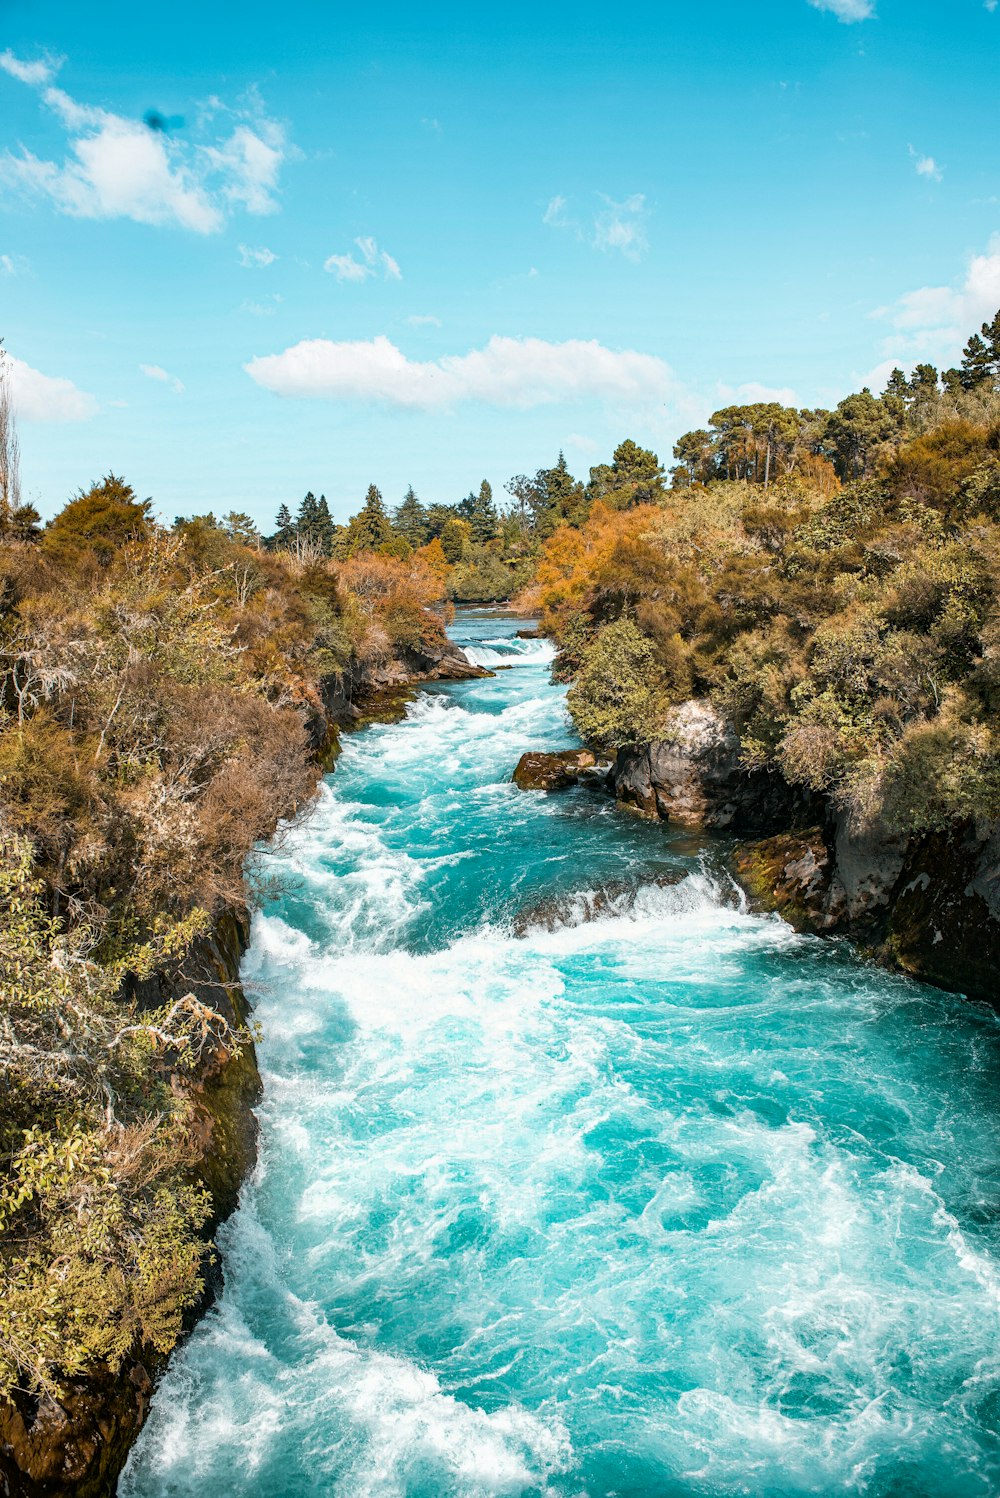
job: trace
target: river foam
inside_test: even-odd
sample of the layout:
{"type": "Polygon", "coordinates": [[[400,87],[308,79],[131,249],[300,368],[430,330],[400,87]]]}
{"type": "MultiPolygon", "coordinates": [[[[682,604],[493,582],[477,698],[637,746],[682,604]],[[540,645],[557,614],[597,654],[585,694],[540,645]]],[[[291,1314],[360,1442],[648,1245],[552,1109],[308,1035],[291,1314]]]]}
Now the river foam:
{"type": "MultiPolygon", "coordinates": [[[[316,807],[281,840],[270,861],[277,886],[256,915],[243,973],[264,1030],[261,1163],[222,1239],[227,1289],[170,1367],[119,1491],[127,1498],[214,1493],[286,1498],[439,1498],[859,1494],[890,1498],[963,1498],[1000,1492],[1000,1390],[998,1026],[980,1009],[862,965],[850,952],[749,913],[696,849],[586,793],[520,794],[508,780],[521,749],[571,744],[562,698],[539,659],[488,681],[465,683],[421,697],[405,722],[352,736],[316,807]],[[583,895],[645,872],[650,883],[601,909],[583,895]],[[513,931],[517,911],[554,899],[565,916],[513,931]]],[[[493,617],[462,626],[495,642],[493,617]]]]}

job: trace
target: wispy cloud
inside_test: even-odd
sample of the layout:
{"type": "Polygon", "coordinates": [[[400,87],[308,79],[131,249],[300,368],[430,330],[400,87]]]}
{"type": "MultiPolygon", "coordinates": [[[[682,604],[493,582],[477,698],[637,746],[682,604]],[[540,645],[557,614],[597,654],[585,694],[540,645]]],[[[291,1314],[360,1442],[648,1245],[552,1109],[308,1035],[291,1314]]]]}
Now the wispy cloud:
{"type": "Polygon", "coordinates": [[[401,280],[402,276],[398,263],[390,254],[380,250],[374,238],[368,236],[355,238],[354,243],[361,256],[360,261],[351,253],[330,255],[324,263],[324,270],[336,276],[337,280],[343,282],[361,282],[380,274],[386,279],[401,280]]]}
{"type": "Polygon", "coordinates": [[[62,63],[63,59],[55,59],[47,56],[30,61],[18,58],[8,49],[0,54],[0,69],[21,82],[36,87],[46,84],[54,77],[62,63]]]}
{"type": "Polygon", "coordinates": [[[97,414],[98,404],[94,396],[81,390],[69,379],[47,376],[13,355],[8,356],[15,407],[20,418],[29,422],[65,423],[85,420],[97,414]]]}
{"type": "Polygon", "coordinates": [[[241,305],[239,310],[254,316],[271,316],[275,314],[283,300],[281,294],[273,293],[263,302],[244,301],[241,305]]]}
{"type": "Polygon", "coordinates": [[[937,162],[933,156],[926,155],[918,151],[911,145],[909,149],[909,154],[914,163],[916,173],[920,176],[940,183],[943,178],[943,169],[937,162]]]}
{"type": "Polygon", "coordinates": [[[903,362],[925,358],[945,362],[956,358],[969,335],[985,320],[991,318],[1000,304],[1000,235],[994,235],[984,253],[971,258],[961,281],[952,286],[925,286],[906,293],[891,307],[877,309],[873,316],[889,324],[892,329],[883,342],[882,353],[886,361],[903,362]]]}
{"type": "Polygon", "coordinates": [[[634,409],[647,409],[663,402],[677,389],[673,373],[662,359],[633,351],[614,351],[595,341],[548,342],[535,338],[492,337],[483,348],[433,361],[412,361],[385,336],[366,341],[338,342],[323,339],[305,340],[277,354],[255,358],[244,368],[258,384],[286,397],[319,398],[426,410],[446,408],[468,400],[505,408],[525,409],[542,405],[597,399],[634,409]]]}
{"type": "Polygon", "coordinates": [[[598,249],[618,251],[629,260],[638,261],[648,248],[648,242],[645,231],[646,206],[644,194],[634,194],[619,203],[601,193],[606,206],[596,217],[594,227],[594,243],[598,249]]]}
{"type": "Polygon", "coordinates": [[[809,0],[809,4],[817,9],[833,13],[839,21],[848,24],[871,19],[876,15],[873,0],[809,0]]]}
{"type": "Polygon", "coordinates": [[[0,159],[0,180],[29,196],[49,201],[58,211],[72,217],[98,219],[128,218],[144,224],[180,227],[203,234],[219,231],[230,212],[241,210],[257,215],[273,212],[278,207],[275,195],[280,167],[287,153],[283,128],[264,114],[255,95],[248,95],[245,106],[228,112],[232,128],[222,138],[210,143],[179,141],[166,130],[78,101],[50,83],[55,63],[24,62],[5,52],[0,63],[6,73],[39,90],[41,102],[52,111],[67,132],[67,154],[62,161],[40,159],[23,147],[18,155],[7,150],[0,159]]]}
{"type": "Polygon", "coordinates": [[[586,240],[594,248],[604,251],[617,251],[630,261],[638,261],[648,248],[646,229],[647,208],[645,194],[633,194],[620,202],[603,193],[597,193],[604,207],[582,219],[571,214],[569,200],[559,193],[550,199],[542,217],[542,222],[552,228],[572,231],[578,239],[586,240]]]}
{"type": "Polygon", "coordinates": [[[183,382],[158,365],[140,364],[139,369],[144,376],[154,381],[168,385],[177,394],[183,393],[185,388],[183,382]]]}
{"type": "Polygon", "coordinates": [[[440,328],[442,325],[441,319],[433,315],[427,314],[414,314],[407,317],[406,321],[410,326],[415,327],[431,326],[440,328]]]}
{"type": "Polygon", "coordinates": [[[22,275],[28,271],[28,261],[22,256],[5,253],[0,255],[0,274],[7,276],[22,275]]]}
{"type": "Polygon", "coordinates": [[[244,244],[238,244],[239,264],[245,268],[267,268],[278,260],[278,255],[265,246],[257,247],[251,247],[244,244]]]}

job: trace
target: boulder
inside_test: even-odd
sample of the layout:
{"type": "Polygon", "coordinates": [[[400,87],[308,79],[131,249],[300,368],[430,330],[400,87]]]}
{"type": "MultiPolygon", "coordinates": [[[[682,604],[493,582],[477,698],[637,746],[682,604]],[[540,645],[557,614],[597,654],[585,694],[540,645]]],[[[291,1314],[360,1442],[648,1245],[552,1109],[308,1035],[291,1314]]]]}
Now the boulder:
{"type": "Polygon", "coordinates": [[[612,762],[608,759],[602,759],[589,749],[558,752],[527,752],[522,755],[513,773],[513,782],[522,790],[535,790],[554,791],[566,788],[581,781],[600,781],[606,778],[612,762]]]}
{"type": "Polygon", "coordinates": [[[807,798],[774,774],[748,770],[740,763],[740,742],[734,726],[705,699],[692,699],[673,708],[662,737],[644,749],[619,751],[614,771],[614,789],[619,800],[646,815],[689,829],[775,831],[789,825],[800,825],[816,815],[807,798]]]}

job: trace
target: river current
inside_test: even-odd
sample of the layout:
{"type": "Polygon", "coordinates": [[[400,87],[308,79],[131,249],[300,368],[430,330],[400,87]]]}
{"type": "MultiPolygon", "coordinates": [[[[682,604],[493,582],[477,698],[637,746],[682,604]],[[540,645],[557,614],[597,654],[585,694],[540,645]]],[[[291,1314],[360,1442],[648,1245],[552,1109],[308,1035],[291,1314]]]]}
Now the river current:
{"type": "Polygon", "coordinates": [[[704,849],[581,789],[555,796],[519,792],[509,781],[520,752],[575,743],[545,642],[516,639],[510,619],[465,613],[452,632],[480,664],[509,667],[491,678],[421,691],[403,722],[353,733],[316,803],[270,850],[243,975],[262,1029],[261,1161],[220,1241],[227,1282],[220,1300],[172,1361],[118,1491],[122,1498],[495,1498],[693,1498],[697,1495],[859,1494],[890,1498],[987,1498],[1000,1492],[1000,1025],[985,1009],[870,967],[843,944],[797,935],[778,919],[751,915],[704,849]],[[613,896],[585,921],[588,890],[613,896]]]}

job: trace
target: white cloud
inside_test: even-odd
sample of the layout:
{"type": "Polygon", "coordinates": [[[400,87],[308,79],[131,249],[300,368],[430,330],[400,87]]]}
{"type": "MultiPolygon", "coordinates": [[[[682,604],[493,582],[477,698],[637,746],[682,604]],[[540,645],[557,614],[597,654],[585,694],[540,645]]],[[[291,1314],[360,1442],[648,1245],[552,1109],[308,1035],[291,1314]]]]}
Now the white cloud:
{"type": "Polygon", "coordinates": [[[842,22],[848,24],[873,18],[875,11],[873,0],[809,0],[809,4],[817,9],[831,12],[842,22]]]}
{"type": "Polygon", "coordinates": [[[94,397],[78,388],[68,379],[46,376],[16,357],[8,355],[15,406],[19,417],[25,421],[50,422],[71,422],[85,420],[96,414],[98,407],[94,397]]]}
{"type": "Polygon", "coordinates": [[[282,127],[262,116],[255,98],[253,125],[240,122],[220,144],[205,145],[182,142],[143,123],[77,101],[61,89],[44,86],[51,74],[51,64],[21,64],[14,58],[20,80],[40,88],[42,101],[53,111],[67,132],[67,153],[63,161],[41,160],[23,147],[19,156],[7,151],[0,159],[0,179],[29,195],[48,199],[58,211],[73,217],[99,219],[128,218],[144,224],[178,226],[201,234],[221,230],[228,212],[240,208],[256,215],[274,211],[277,205],[274,195],[280,166],[286,155],[282,127]]]}
{"type": "Polygon", "coordinates": [[[1000,236],[993,235],[985,253],[972,257],[960,286],[926,286],[904,294],[892,308],[878,310],[895,330],[884,340],[882,352],[886,359],[895,362],[924,359],[946,362],[956,360],[968,337],[985,320],[991,319],[1000,305],[1000,236]]]}
{"type": "Polygon", "coordinates": [[[61,65],[61,59],[44,58],[31,61],[27,61],[17,58],[9,49],[0,54],[0,68],[14,78],[31,86],[41,86],[49,82],[61,65]]]}
{"type": "Polygon", "coordinates": [[[241,243],[238,247],[240,264],[245,268],[265,268],[273,264],[279,258],[275,253],[265,246],[257,247],[251,247],[241,243]]]}
{"type": "Polygon", "coordinates": [[[222,175],[222,193],[228,203],[245,208],[250,214],[263,215],[275,212],[279,206],[274,196],[285,151],[284,133],[279,125],[264,120],[255,131],[245,124],[239,124],[222,147],[204,147],[204,154],[213,169],[222,175]]]}
{"type": "Polygon", "coordinates": [[[258,384],[283,396],[380,403],[406,408],[430,410],[472,400],[500,407],[525,409],[540,405],[595,398],[640,409],[661,403],[676,390],[671,368],[658,358],[633,351],[614,352],[595,341],[573,340],[557,344],[534,338],[492,337],[484,348],[427,362],[412,361],[385,337],[380,335],[370,341],[336,342],[324,339],[305,340],[277,354],[255,358],[244,367],[258,384]]]}
{"type": "Polygon", "coordinates": [[[634,194],[619,202],[604,194],[596,194],[605,206],[596,213],[588,227],[568,213],[569,199],[559,194],[550,199],[542,218],[544,224],[553,228],[572,231],[578,239],[585,239],[595,248],[606,251],[618,251],[631,261],[638,261],[649,247],[645,230],[646,202],[644,194],[634,194]]]}
{"type": "Polygon", "coordinates": [[[22,255],[0,254],[0,274],[13,276],[24,274],[28,269],[28,262],[22,255]]]}
{"type": "Polygon", "coordinates": [[[778,403],[785,406],[797,407],[801,404],[797,393],[789,387],[771,387],[755,382],[748,382],[735,387],[719,384],[717,390],[719,398],[731,404],[778,403]]]}
{"type": "Polygon", "coordinates": [[[910,157],[915,161],[915,170],[918,175],[939,182],[943,179],[943,170],[932,156],[920,153],[911,145],[909,149],[910,157]]]}
{"type": "Polygon", "coordinates": [[[634,194],[620,203],[602,194],[606,207],[594,220],[594,243],[597,248],[620,251],[628,260],[638,261],[648,247],[644,224],[646,211],[644,194],[634,194]]]}
{"type": "Polygon", "coordinates": [[[239,310],[254,316],[271,316],[275,314],[283,300],[281,294],[274,293],[264,302],[260,303],[247,300],[242,303],[239,310]]]}
{"type": "Polygon", "coordinates": [[[358,261],[352,253],[330,255],[324,263],[324,270],[335,275],[339,282],[361,282],[381,272],[385,279],[402,280],[401,270],[396,260],[386,252],[380,251],[374,237],[364,236],[355,239],[354,243],[362,257],[358,261]]]}
{"type": "Polygon", "coordinates": [[[588,456],[596,455],[600,450],[600,444],[592,438],[585,435],[573,433],[566,438],[566,446],[578,451],[582,454],[588,456]]]}
{"type": "Polygon", "coordinates": [[[554,227],[566,227],[568,222],[565,217],[565,210],[567,206],[567,199],[561,195],[556,195],[550,199],[543,216],[543,224],[554,227]]]}
{"type": "Polygon", "coordinates": [[[177,394],[183,393],[185,388],[183,382],[158,365],[139,364],[139,370],[143,375],[152,380],[169,385],[177,394]]]}
{"type": "Polygon", "coordinates": [[[433,315],[425,314],[415,314],[407,317],[406,322],[413,327],[431,326],[440,328],[442,325],[441,319],[433,315]]]}

